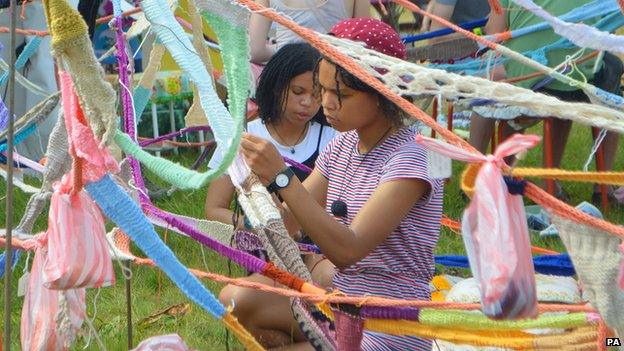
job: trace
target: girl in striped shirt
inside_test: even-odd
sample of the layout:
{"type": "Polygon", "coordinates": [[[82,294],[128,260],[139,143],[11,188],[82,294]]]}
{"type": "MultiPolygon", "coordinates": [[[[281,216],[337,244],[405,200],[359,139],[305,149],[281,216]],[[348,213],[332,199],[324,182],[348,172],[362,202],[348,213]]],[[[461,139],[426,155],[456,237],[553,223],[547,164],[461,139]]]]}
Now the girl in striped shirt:
{"type": "MultiPolygon", "coordinates": [[[[320,248],[338,270],[333,280],[334,287],[347,295],[370,295],[409,299],[430,299],[429,283],[434,271],[433,252],[439,236],[443,189],[442,182],[428,177],[426,150],[414,142],[415,132],[403,125],[401,110],[372,88],[327,59],[321,59],[315,73],[324,112],[331,126],[341,132],[318,157],[314,171],[303,183],[292,177],[289,182],[283,182],[285,165],[270,142],[251,135],[245,135],[241,145],[245,160],[254,172],[268,184],[275,179],[280,183],[277,190],[287,206],[286,220],[295,220],[320,248]]],[[[294,320],[287,300],[278,296],[265,294],[261,303],[272,306],[272,314],[256,315],[234,310],[242,321],[254,331],[263,330],[267,332],[254,334],[267,346],[285,345],[292,340],[301,343],[288,346],[294,349],[311,349],[294,326],[294,320]]],[[[398,35],[387,24],[371,19],[350,19],[333,26],[331,33],[339,37],[364,42],[367,47],[395,57],[405,58],[405,49],[398,35]]],[[[361,346],[363,350],[430,350],[432,342],[411,336],[395,336],[365,331],[361,346]]]]}

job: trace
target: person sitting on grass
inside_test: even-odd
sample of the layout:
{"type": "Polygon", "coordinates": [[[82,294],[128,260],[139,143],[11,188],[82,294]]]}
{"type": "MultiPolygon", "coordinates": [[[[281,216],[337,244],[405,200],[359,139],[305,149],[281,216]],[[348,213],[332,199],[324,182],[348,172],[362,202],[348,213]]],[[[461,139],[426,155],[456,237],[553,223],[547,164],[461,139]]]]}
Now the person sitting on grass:
{"type": "MultiPolygon", "coordinates": [[[[326,58],[321,58],[315,72],[315,83],[318,88],[324,113],[330,125],[341,133],[321,153],[311,174],[303,183],[292,175],[282,159],[279,151],[272,142],[256,135],[244,134],[241,144],[241,151],[247,164],[265,185],[271,185],[284,201],[284,221],[297,223],[338,269],[333,279],[333,287],[348,295],[370,295],[406,299],[430,300],[429,284],[434,272],[434,251],[439,237],[442,208],[443,182],[429,177],[427,170],[427,151],[415,142],[415,131],[403,125],[404,114],[398,107],[370,86],[352,75],[342,67],[326,58]]],[[[295,322],[288,298],[251,289],[228,285],[220,293],[220,301],[233,307],[233,312],[244,326],[266,347],[284,347],[288,349],[312,349],[295,322]]],[[[398,34],[383,22],[371,19],[349,19],[341,22],[332,28],[331,35],[363,42],[370,49],[404,59],[406,50],[398,34]]],[[[397,336],[365,331],[361,345],[363,350],[431,350],[431,341],[412,336],[397,336]]],[[[272,285],[276,283],[265,277],[247,278],[272,285]]]]}
{"type": "MultiPolygon", "coordinates": [[[[336,134],[335,130],[327,125],[318,100],[313,88],[313,69],[320,56],[317,50],[305,42],[286,45],[274,55],[261,75],[256,95],[256,100],[259,106],[260,118],[252,121],[247,126],[247,132],[270,141],[282,155],[312,168],[320,152],[336,134]]],[[[208,190],[205,203],[206,219],[231,224],[235,216],[230,207],[235,190],[230,178],[227,174],[212,182],[208,190]]],[[[306,255],[305,261],[309,268],[318,264],[320,266],[327,263],[318,263],[323,257],[319,255],[306,255]]],[[[215,153],[209,164],[210,169],[216,167],[224,157],[215,153]]],[[[321,285],[328,285],[332,278],[313,275],[314,280],[321,285]]],[[[293,168],[299,179],[304,180],[307,176],[306,172],[293,168]]],[[[243,227],[244,219],[240,218],[234,226],[243,227]]],[[[292,234],[297,236],[298,230],[293,230],[292,234]]]]}

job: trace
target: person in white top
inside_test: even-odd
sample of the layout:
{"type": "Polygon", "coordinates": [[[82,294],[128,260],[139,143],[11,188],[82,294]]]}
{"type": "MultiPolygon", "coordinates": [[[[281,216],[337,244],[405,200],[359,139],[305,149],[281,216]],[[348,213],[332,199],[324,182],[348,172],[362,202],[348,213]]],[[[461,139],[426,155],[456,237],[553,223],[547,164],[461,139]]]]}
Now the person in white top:
{"type": "MultiPolygon", "coordinates": [[[[332,26],[345,18],[370,17],[370,0],[256,0],[263,6],[272,8],[290,18],[300,25],[314,30],[321,33],[327,33],[332,26]]],[[[295,33],[280,25],[276,25],[275,45],[268,45],[267,40],[272,21],[261,14],[254,13],[251,17],[249,29],[250,37],[251,63],[262,64],[268,61],[277,49],[288,43],[301,40],[295,33]]]]}
{"type": "MultiPolygon", "coordinates": [[[[259,107],[260,118],[248,123],[247,132],[269,140],[279,151],[281,155],[312,168],[319,154],[338,132],[328,125],[320,108],[320,101],[313,85],[313,71],[320,59],[320,53],[307,43],[292,43],[284,46],[272,57],[261,75],[256,93],[256,101],[259,107]]],[[[210,183],[205,203],[206,219],[232,224],[235,217],[230,207],[235,190],[230,178],[227,174],[210,183]]],[[[323,258],[316,255],[306,255],[306,264],[312,267],[323,258]]],[[[216,167],[222,159],[222,154],[214,154],[209,163],[210,168],[216,167]]],[[[294,167],[290,167],[302,181],[309,174],[294,167]]],[[[331,277],[316,277],[319,284],[329,284],[331,277]]],[[[245,221],[240,218],[234,225],[240,228],[245,221]]]]}

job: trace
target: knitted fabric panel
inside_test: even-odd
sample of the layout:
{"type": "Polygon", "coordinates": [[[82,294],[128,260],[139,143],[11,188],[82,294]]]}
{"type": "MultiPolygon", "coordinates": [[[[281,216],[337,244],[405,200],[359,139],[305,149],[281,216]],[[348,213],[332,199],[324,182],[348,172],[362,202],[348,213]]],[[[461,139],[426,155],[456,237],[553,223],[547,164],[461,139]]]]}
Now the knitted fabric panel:
{"type": "Polygon", "coordinates": [[[67,133],[62,112],[60,112],[57,121],[50,135],[46,152],[46,164],[44,168],[41,190],[30,198],[27,204],[25,212],[20,222],[15,230],[21,233],[28,234],[32,234],[32,229],[37,218],[45,208],[52,194],[52,184],[61,179],[62,176],[70,170],[72,162],[71,158],[68,152],[68,147],[67,133]]]}
{"type": "Polygon", "coordinates": [[[257,232],[259,237],[268,253],[271,260],[278,267],[284,269],[308,282],[311,282],[311,275],[301,258],[299,248],[288,233],[285,227],[279,211],[271,196],[255,174],[251,174],[238,191],[238,199],[244,212],[257,232]]]}
{"type": "Polygon", "coordinates": [[[220,319],[227,312],[211,292],[206,289],[199,280],[188,271],[179,261],[174,254],[162,241],[139,207],[129,197],[112,179],[110,175],[106,175],[101,180],[87,184],[85,188],[107,217],[119,226],[124,232],[128,234],[141,250],[157,264],[188,297],[211,314],[220,319]]]}
{"type": "MultiPolygon", "coordinates": [[[[15,146],[20,144],[21,143],[32,134],[36,131],[36,125],[31,125],[21,129],[20,131],[15,134],[13,143],[15,146]]],[[[0,144],[0,153],[6,151],[8,146],[8,142],[3,142],[5,143],[0,144]]]]}
{"type": "Polygon", "coordinates": [[[293,298],[291,300],[291,304],[293,315],[300,329],[305,336],[309,343],[313,346],[315,350],[338,350],[335,341],[335,334],[330,329],[329,323],[316,320],[311,313],[319,313],[314,307],[313,305],[307,303],[301,299],[293,298]]]}
{"type": "Polygon", "coordinates": [[[617,280],[620,267],[621,255],[618,248],[621,242],[617,237],[601,230],[586,226],[558,216],[551,213],[552,222],[556,225],[561,239],[569,253],[579,278],[582,282],[584,291],[591,303],[599,312],[607,324],[617,332],[620,337],[624,337],[624,292],[617,287],[617,280]]]}
{"type": "Polygon", "coordinates": [[[133,91],[134,113],[137,125],[140,123],[142,114],[148,103],[152,93],[152,89],[156,74],[160,69],[162,58],[166,49],[161,44],[155,43],[152,48],[147,66],[144,70],[138,84],[133,91]]]}
{"type": "Polygon", "coordinates": [[[379,53],[365,48],[357,43],[325,35],[319,35],[324,39],[352,58],[362,67],[374,76],[378,78],[399,95],[418,96],[430,96],[439,94],[451,100],[472,99],[484,99],[493,100],[503,104],[528,108],[537,116],[553,116],[574,121],[587,125],[611,130],[620,133],[624,133],[624,112],[593,104],[563,102],[555,98],[511,85],[506,83],[494,82],[481,78],[469,76],[462,76],[441,70],[428,68],[379,53]],[[378,72],[375,67],[384,68],[385,73],[378,72]]]}
{"type": "MultiPolygon", "coordinates": [[[[31,124],[37,124],[47,118],[57,106],[60,99],[60,91],[49,96],[40,102],[15,121],[14,127],[17,134],[18,133],[31,124]]],[[[0,140],[3,140],[6,136],[8,130],[2,130],[0,133],[0,140]]],[[[0,104],[4,105],[0,99],[0,104]]]]}
{"type": "Polygon", "coordinates": [[[51,0],[44,3],[52,37],[52,46],[53,54],[62,61],[66,69],[71,75],[83,109],[91,127],[97,138],[104,145],[111,143],[117,126],[117,116],[115,108],[116,96],[111,84],[104,80],[104,71],[95,56],[88,34],[88,29],[79,13],[64,0],[51,0]]]}
{"type": "Polygon", "coordinates": [[[353,315],[349,313],[343,312],[337,309],[333,310],[335,321],[337,350],[344,351],[361,351],[361,342],[363,337],[364,325],[363,319],[359,316],[353,315]]]}

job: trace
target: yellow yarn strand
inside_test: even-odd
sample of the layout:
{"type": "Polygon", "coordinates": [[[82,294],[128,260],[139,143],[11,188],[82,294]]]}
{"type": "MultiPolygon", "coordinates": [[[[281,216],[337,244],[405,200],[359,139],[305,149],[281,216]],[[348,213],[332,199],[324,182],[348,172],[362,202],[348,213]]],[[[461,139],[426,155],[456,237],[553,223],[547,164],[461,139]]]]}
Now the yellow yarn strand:
{"type": "Polygon", "coordinates": [[[515,168],[512,172],[512,176],[523,177],[531,177],[549,179],[572,181],[587,182],[602,184],[617,185],[624,185],[624,172],[594,172],[572,171],[557,169],[535,168],[515,168]]]}
{"type": "Polygon", "coordinates": [[[255,351],[263,351],[265,350],[257,341],[238,321],[229,311],[223,316],[222,320],[226,327],[235,334],[238,339],[244,346],[246,350],[255,351]]]}
{"type": "Polygon", "coordinates": [[[391,321],[380,319],[367,319],[364,323],[364,328],[371,331],[395,335],[411,335],[429,339],[440,339],[455,343],[479,346],[487,346],[526,350],[559,350],[571,348],[576,351],[576,347],[582,346],[581,350],[585,349],[586,344],[593,342],[595,347],[595,341],[599,335],[595,326],[586,326],[577,328],[568,333],[544,336],[537,336],[521,331],[499,330],[484,330],[469,331],[446,327],[424,325],[418,322],[402,320],[391,321]]]}
{"type": "Polygon", "coordinates": [[[467,344],[477,346],[493,346],[505,348],[519,349],[526,350],[533,349],[535,337],[527,333],[519,331],[501,331],[497,330],[489,331],[464,331],[451,328],[423,325],[417,322],[403,320],[391,321],[380,319],[366,319],[364,323],[364,328],[371,331],[394,335],[410,335],[430,339],[439,339],[460,344],[467,344]]]}
{"type": "MultiPolygon", "coordinates": [[[[553,168],[513,168],[512,175],[516,177],[527,177],[548,179],[568,181],[574,181],[624,186],[624,172],[593,172],[571,171],[553,168]]],[[[473,195],[476,177],[480,168],[480,164],[469,164],[462,173],[461,182],[461,189],[469,196],[473,195]]]]}
{"type": "Polygon", "coordinates": [[[575,345],[588,343],[593,341],[595,347],[595,343],[598,337],[598,331],[596,326],[586,326],[584,327],[579,327],[564,335],[548,335],[535,338],[534,343],[534,347],[536,350],[549,349],[560,349],[562,345],[575,345]]]}

